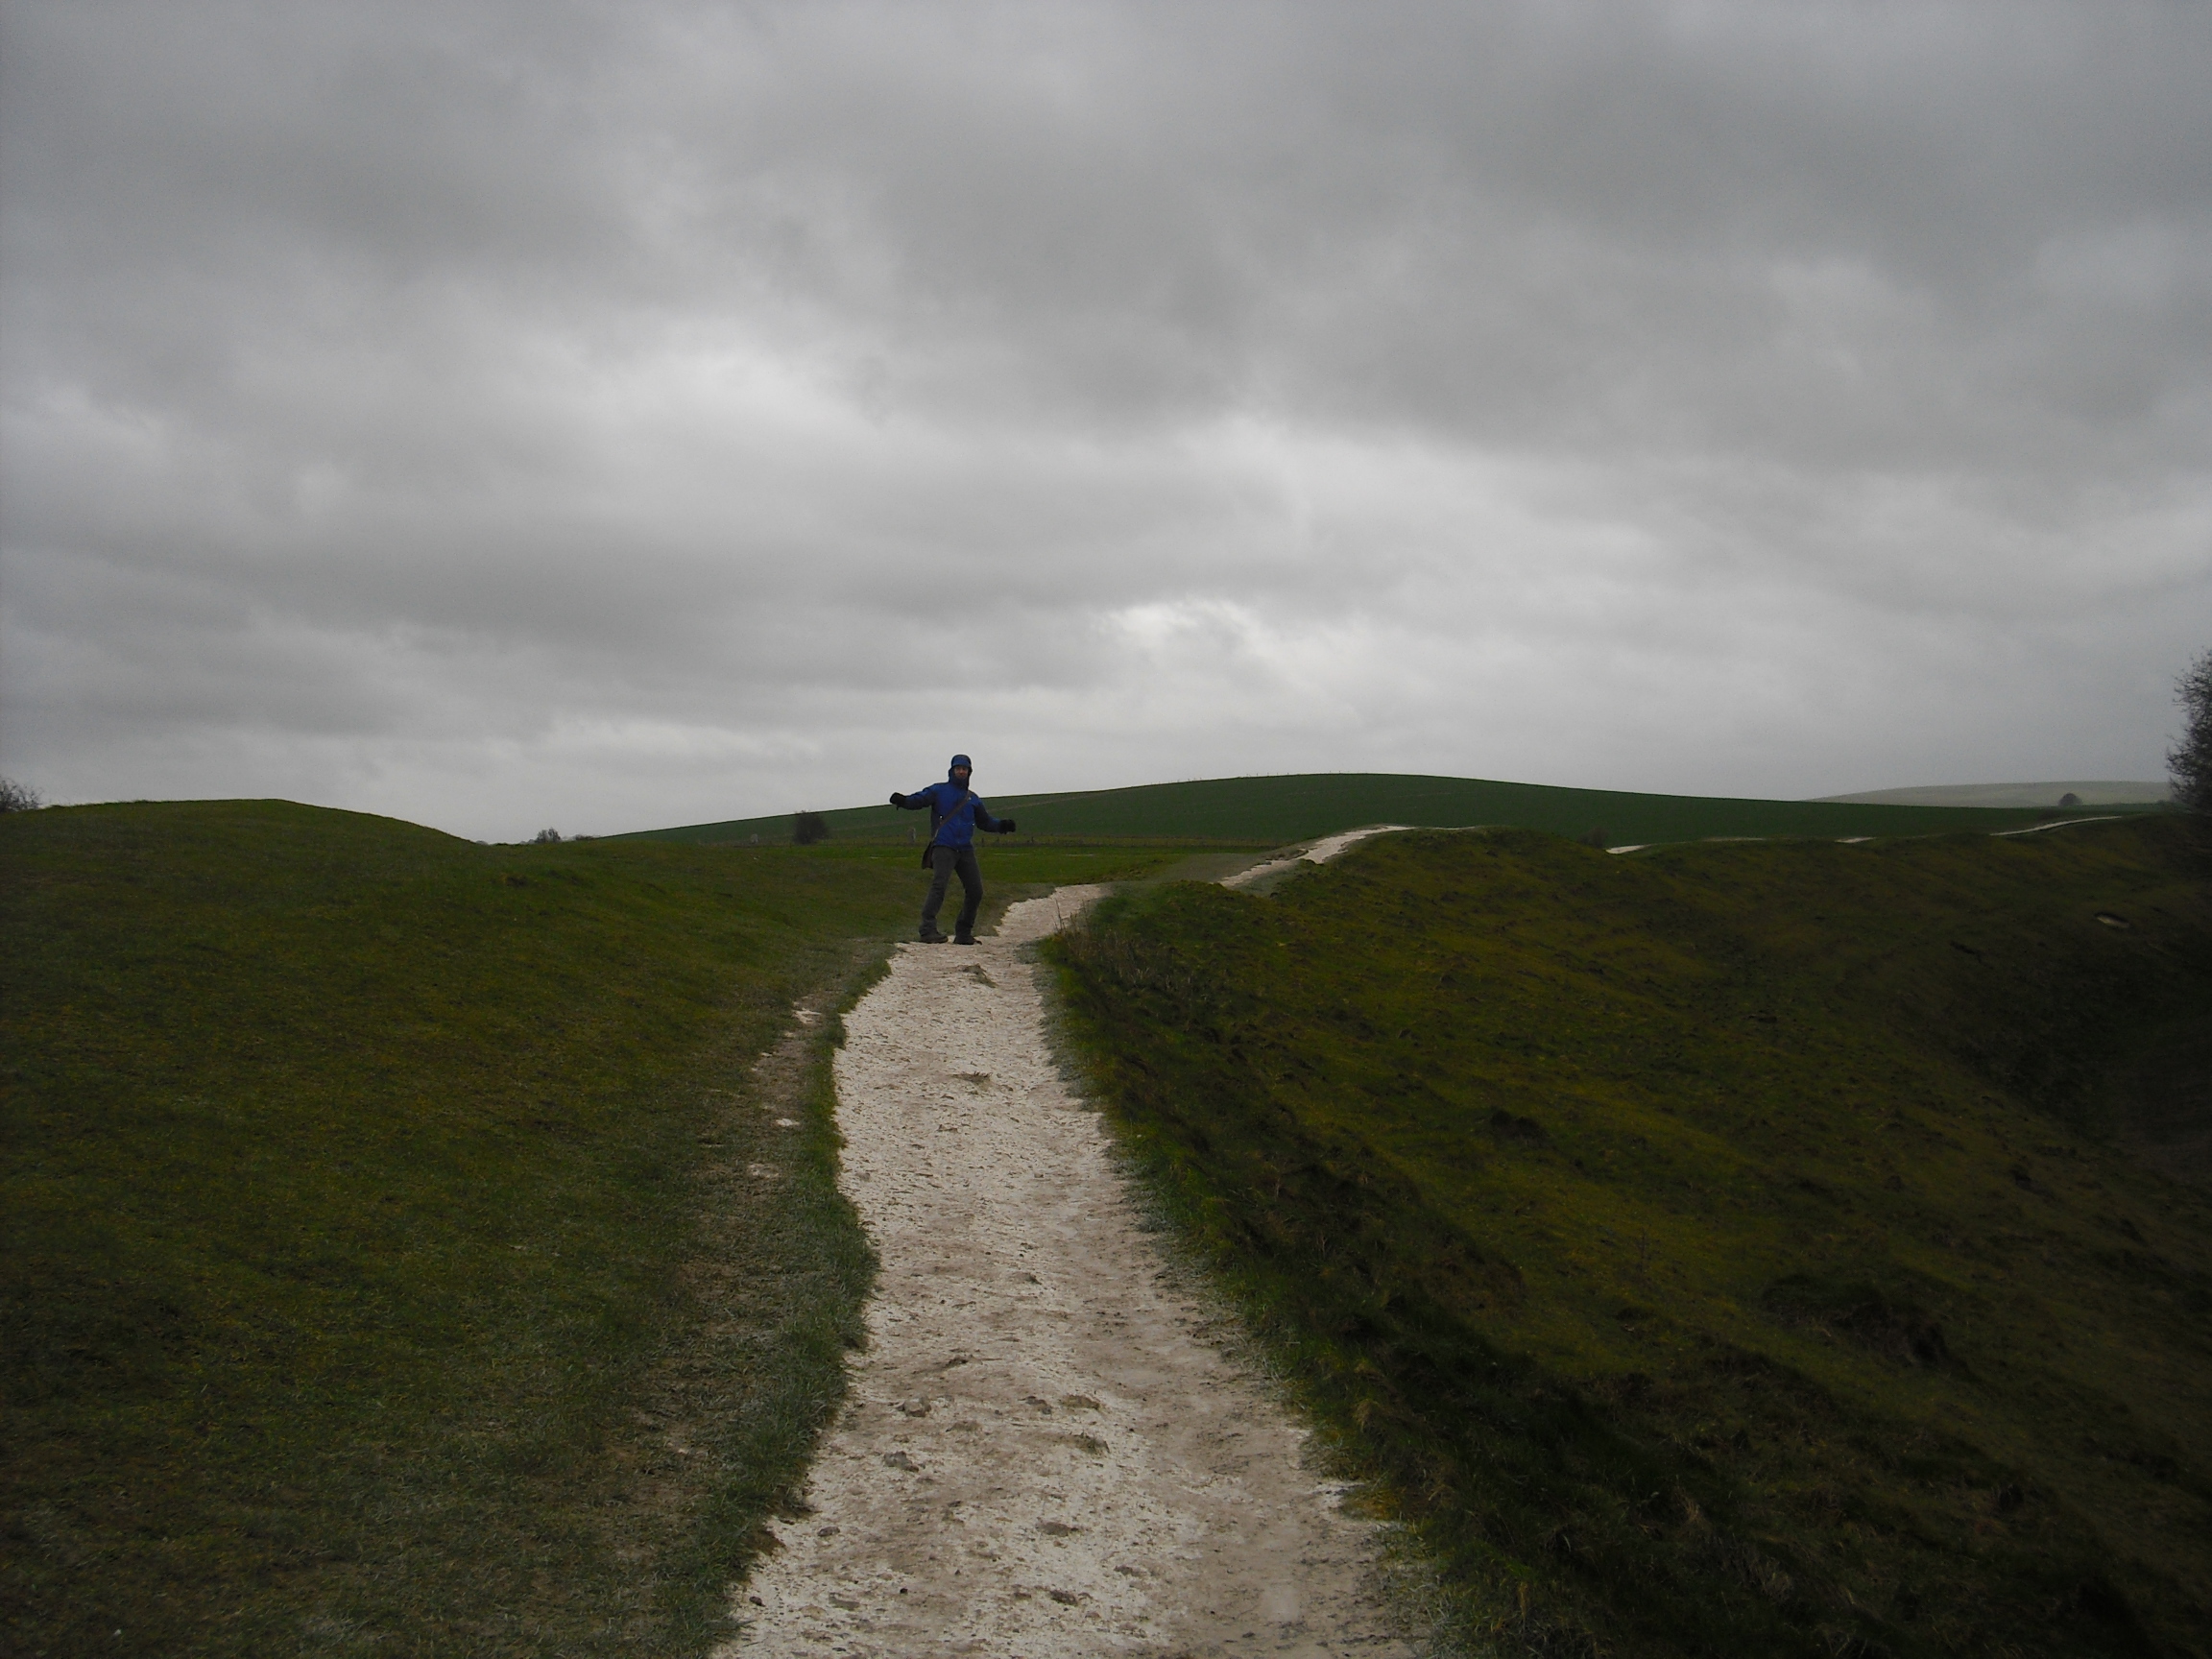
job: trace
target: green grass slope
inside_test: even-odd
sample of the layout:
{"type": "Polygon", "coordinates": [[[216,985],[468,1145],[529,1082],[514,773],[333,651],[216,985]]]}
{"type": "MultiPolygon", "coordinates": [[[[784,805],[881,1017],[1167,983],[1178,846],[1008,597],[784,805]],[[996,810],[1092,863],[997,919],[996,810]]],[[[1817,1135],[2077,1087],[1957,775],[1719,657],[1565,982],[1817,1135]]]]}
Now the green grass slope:
{"type": "MultiPolygon", "coordinates": [[[[0,1651],[180,1655],[699,1653],[722,1625],[724,1593],[755,1525],[795,1471],[836,1393],[870,1261],[835,1185],[824,1031],[786,1131],[761,1111],[750,1062],[790,1027],[795,998],[835,998],[911,923],[922,878],[905,852],[591,844],[490,849],[393,821],[265,802],[60,808],[0,817],[0,1651]]],[[[993,856],[996,881],[1139,874],[1176,854],[993,856]]]]}
{"type": "Polygon", "coordinates": [[[1375,1475],[1442,1558],[1465,1634],[1485,1650],[1599,1654],[2205,1654],[2212,1643],[2212,1206],[2128,1156],[2116,1138],[2132,1056],[2212,1011],[2212,868],[2181,821],[2159,817],[2018,838],[1696,846],[1618,857],[1527,831],[1389,836],[1290,881],[1271,899],[1179,882],[1128,894],[1058,946],[1072,1040],[1168,1210],[1225,1275],[1352,1459],[1375,1475]]]}
{"type": "MultiPolygon", "coordinates": [[[[1422,776],[1323,774],[1199,781],[1070,794],[998,797],[985,793],[994,811],[1018,817],[1022,832],[1051,837],[1171,837],[1283,845],[1365,825],[1398,823],[1441,827],[1495,825],[1537,829],[1578,837],[1601,830],[1611,846],[1721,836],[1887,836],[2021,828],[2038,820],[2033,810],[1884,805],[1652,795],[1422,776]]],[[[705,843],[789,839],[791,819],[778,816],[640,832],[635,837],[705,843]]],[[[902,839],[919,817],[880,805],[824,812],[835,835],[851,839],[902,839]]]]}

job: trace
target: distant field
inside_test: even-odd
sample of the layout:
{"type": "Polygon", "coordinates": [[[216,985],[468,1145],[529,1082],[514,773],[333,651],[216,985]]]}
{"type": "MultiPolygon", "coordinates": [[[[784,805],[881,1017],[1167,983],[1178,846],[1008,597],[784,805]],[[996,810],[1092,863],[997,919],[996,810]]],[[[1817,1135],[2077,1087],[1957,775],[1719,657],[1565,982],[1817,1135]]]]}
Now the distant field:
{"type": "MultiPolygon", "coordinates": [[[[1373,823],[1401,823],[1427,827],[1504,826],[1541,830],[1578,838],[1600,831],[1610,845],[1692,840],[1716,836],[1891,836],[2017,828],[2037,822],[2037,809],[1784,802],[1610,792],[1447,778],[1396,775],[1324,774],[1202,781],[1056,795],[985,797],[994,812],[1018,817],[1022,833],[1050,837],[1181,838],[1282,845],[1373,823]]],[[[700,843],[788,840],[792,818],[784,815],[648,831],[614,839],[652,839],[700,843]]],[[[925,817],[878,805],[824,812],[836,837],[856,840],[902,840],[925,817]]]]}
{"type": "MultiPolygon", "coordinates": [[[[704,848],[645,842],[488,848],[393,821],[264,801],[71,807],[0,820],[0,1644],[9,1654],[699,1655],[725,1629],[723,1593],[835,1400],[872,1262],[834,1183],[826,1023],[803,1039],[775,1120],[753,1059],[793,1027],[795,998],[831,1010],[915,917],[922,877],[904,849],[704,848]]],[[[986,865],[998,885],[1146,875],[1184,857],[1182,849],[992,850],[986,865]]]]}
{"type": "Polygon", "coordinates": [[[2160,781],[2094,780],[2030,782],[1913,786],[1821,798],[1827,801],[1948,806],[2055,808],[2070,794],[2082,809],[2122,806],[2137,811],[2171,800],[2172,784],[2160,781]]]}
{"type": "Polygon", "coordinates": [[[1474,1650],[1617,1655],[2204,1655],[2212,1620],[2212,1203],[2207,1201],[2202,1078],[2212,1006],[2212,857],[2175,815],[2020,836],[1678,847],[1622,858],[1526,831],[1389,836],[1292,878],[1269,898],[1180,882],[1129,893],[1057,945],[1076,1045],[1132,1151],[1188,1238],[1219,1269],[1337,1441],[1437,1550],[1474,1650]]]}

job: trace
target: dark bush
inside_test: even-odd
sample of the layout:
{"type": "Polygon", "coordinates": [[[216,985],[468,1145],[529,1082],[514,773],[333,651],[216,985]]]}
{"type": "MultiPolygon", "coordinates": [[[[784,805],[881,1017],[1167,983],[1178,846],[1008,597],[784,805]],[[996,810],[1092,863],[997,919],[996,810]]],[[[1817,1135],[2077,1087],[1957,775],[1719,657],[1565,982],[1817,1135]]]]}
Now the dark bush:
{"type": "Polygon", "coordinates": [[[2212,649],[2196,658],[2189,670],[2176,682],[2176,693],[2185,714],[2185,730],[2180,742],[2167,757],[2177,804],[2190,811],[2212,815],[2212,649]]]}
{"type": "Polygon", "coordinates": [[[548,828],[538,832],[532,839],[532,844],[559,844],[564,838],[556,829],[548,828]]]}
{"type": "Polygon", "coordinates": [[[830,829],[825,817],[817,812],[803,811],[794,815],[793,839],[798,844],[804,846],[816,844],[830,838],[830,829]]]}
{"type": "Polygon", "coordinates": [[[37,810],[44,805],[37,792],[30,786],[0,776],[0,812],[37,810]]]}

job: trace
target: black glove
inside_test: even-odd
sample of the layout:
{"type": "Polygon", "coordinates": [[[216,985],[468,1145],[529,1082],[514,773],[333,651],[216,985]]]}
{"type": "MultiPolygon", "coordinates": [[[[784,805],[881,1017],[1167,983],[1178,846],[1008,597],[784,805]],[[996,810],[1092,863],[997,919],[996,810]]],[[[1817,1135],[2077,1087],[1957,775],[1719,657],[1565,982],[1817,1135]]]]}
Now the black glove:
{"type": "Polygon", "coordinates": [[[903,793],[894,792],[889,797],[889,805],[895,807],[903,807],[907,798],[903,793]]]}
{"type": "Polygon", "coordinates": [[[1003,834],[1013,834],[1016,830],[1016,821],[1011,818],[1003,818],[998,821],[998,831],[1003,834]]]}

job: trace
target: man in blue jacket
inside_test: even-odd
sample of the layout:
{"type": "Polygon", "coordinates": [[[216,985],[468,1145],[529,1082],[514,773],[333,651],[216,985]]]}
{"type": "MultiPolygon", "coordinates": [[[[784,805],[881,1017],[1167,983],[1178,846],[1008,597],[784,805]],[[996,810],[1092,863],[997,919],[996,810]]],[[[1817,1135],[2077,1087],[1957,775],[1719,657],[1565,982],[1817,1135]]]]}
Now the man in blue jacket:
{"type": "Polygon", "coordinates": [[[972,761],[965,754],[952,756],[946,781],[911,794],[892,793],[889,805],[902,809],[931,811],[932,839],[924,855],[924,864],[934,874],[920,920],[920,941],[928,944],[948,943],[936,923],[951,877],[957,873],[965,894],[951,943],[974,946],[973,927],[984,895],[973,839],[976,830],[1008,835],[1016,830],[1014,819],[996,819],[987,811],[981,799],[971,792],[972,761]]]}

